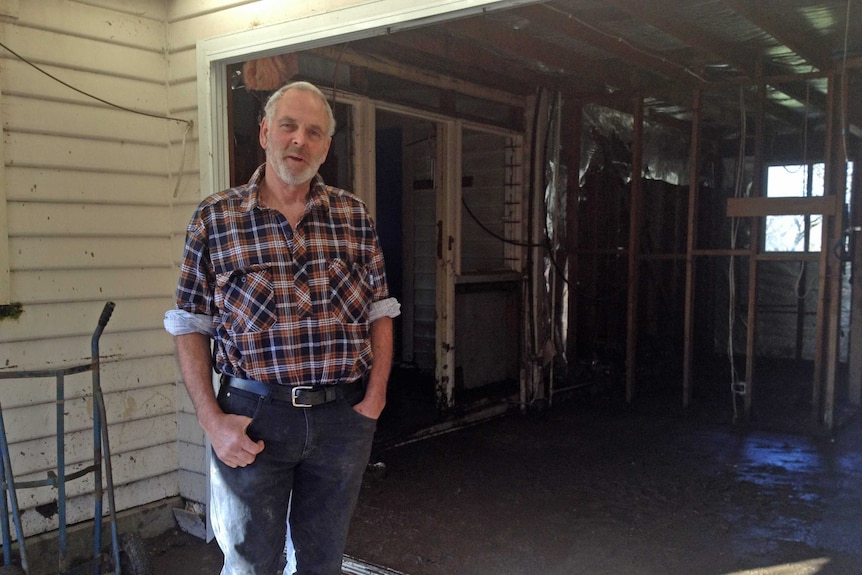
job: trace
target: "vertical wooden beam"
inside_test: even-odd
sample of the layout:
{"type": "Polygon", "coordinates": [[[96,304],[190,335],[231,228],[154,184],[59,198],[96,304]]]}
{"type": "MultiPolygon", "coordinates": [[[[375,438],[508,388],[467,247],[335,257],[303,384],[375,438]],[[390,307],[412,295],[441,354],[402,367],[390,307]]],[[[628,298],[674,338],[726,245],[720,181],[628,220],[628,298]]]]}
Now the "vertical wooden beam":
{"type": "Polygon", "coordinates": [[[440,183],[437,191],[437,269],[436,302],[436,374],[438,407],[444,411],[454,407],[455,363],[455,281],[458,268],[456,244],[457,240],[457,208],[460,204],[461,192],[461,125],[457,122],[440,122],[436,148],[437,164],[435,171],[435,180],[440,183]]]}
{"type": "Polygon", "coordinates": [[[353,112],[354,129],[352,133],[353,145],[353,192],[365,202],[372,216],[376,216],[376,163],[375,159],[376,125],[376,110],[373,102],[367,99],[362,99],[353,106],[353,112]]]}
{"type": "MultiPolygon", "coordinates": [[[[755,364],[758,285],[758,254],[760,250],[762,217],[752,217],[750,221],[750,240],[748,300],[746,349],[746,382],[744,396],[744,415],[746,419],[750,419],[753,394],[755,364]]],[[[764,114],[766,98],[766,86],[761,77],[758,84],[758,93],[756,110],[754,167],[752,177],[752,196],[764,197],[763,183],[764,169],[764,149],[765,129],[764,114]]]]}
{"type": "Polygon", "coordinates": [[[640,227],[642,204],[643,125],[644,120],[643,97],[638,97],[635,102],[632,150],[632,168],[631,177],[628,276],[627,326],[626,347],[626,399],[629,404],[634,400],[636,383],[635,379],[636,367],[637,340],[638,292],[640,253],[640,227]]]}
{"type": "Polygon", "coordinates": [[[825,382],[822,423],[828,430],[834,427],[834,420],[837,366],[839,357],[842,280],[844,265],[842,258],[836,257],[830,248],[843,240],[844,228],[844,201],[847,184],[847,159],[844,139],[847,129],[846,121],[847,85],[846,77],[840,75],[830,86],[834,96],[830,94],[832,118],[827,135],[831,140],[825,160],[825,193],[835,198],[837,208],[833,217],[823,215],[824,228],[828,228],[829,242],[821,247],[829,256],[827,275],[829,286],[829,293],[826,347],[825,382]]]}
{"type": "Polygon", "coordinates": [[[688,407],[692,396],[691,373],[693,341],[694,286],[695,262],[693,254],[696,247],[698,202],[700,173],[699,169],[700,145],[702,90],[698,88],[693,93],[693,109],[689,161],[689,188],[686,250],[684,332],[683,367],[683,406],[688,407]]]}
{"type": "MultiPolygon", "coordinates": [[[[814,379],[812,383],[812,412],[814,421],[823,424],[823,397],[825,389],[825,381],[827,356],[826,343],[827,335],[829,328],[829,298],[831,293],[829,279],[830,257],[830,225],[831,219],[824,214],[821,227],[821,249],[819,263],[818,297],[815,334],[814,379]]],[[[828,76],[825,146],[824,153],[825,172],[824,179],[824,194],[829,194],[831,190],[831,171],[834,122],[835,86],[835,74],[831,72],[828,76]]]]}

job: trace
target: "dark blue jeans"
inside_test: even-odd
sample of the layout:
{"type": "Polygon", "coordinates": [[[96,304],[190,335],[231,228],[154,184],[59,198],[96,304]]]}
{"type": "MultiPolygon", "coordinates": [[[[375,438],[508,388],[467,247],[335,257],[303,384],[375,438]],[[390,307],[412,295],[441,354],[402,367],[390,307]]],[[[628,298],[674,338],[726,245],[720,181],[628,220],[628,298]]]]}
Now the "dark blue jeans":
{"type": "Polygon", "coordinates": [[[364,471],[369,459],[376,422],[354,411],[350,400],[342,400],[309,408],[297,408],[285,402],[271,401],[249,393],[229,388],[220,390],[219,402],[224,412],[250,416],[253,420],[246,433],[254,440],[263,439],[265,447],[252,464],[244,468],[229,469],[213,453],[211,459],[211,515],[214,532],[225,558],[221,575],[274,575],[278,573],[285,545],[289,507],[290,534],[296,555],[296,575],[340,575],[343,555],[349,524],[358,496],[364,471]]]}

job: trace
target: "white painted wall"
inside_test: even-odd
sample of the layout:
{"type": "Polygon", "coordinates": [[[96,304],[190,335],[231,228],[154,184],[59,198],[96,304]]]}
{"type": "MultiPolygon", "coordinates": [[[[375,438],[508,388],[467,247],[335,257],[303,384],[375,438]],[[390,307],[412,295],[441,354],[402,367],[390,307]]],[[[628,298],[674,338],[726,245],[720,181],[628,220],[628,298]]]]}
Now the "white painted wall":
{"type": "MultiPolygon", "coordinates": [[[[184,125],[115,108],[60,84],[0,47],[0,115],[3,124],[1,225],[8,239],[8,300],[24,305],[21,319],[0,321],[0,370],[46,369],[89,361],[91,336],[105,301],[116,301],[116,310],[101,341],[101,380],[107,406],[118,508],[127,509],[178,494],[176,403],[176,374],[172,343],[160,324],[164,310],[171,304],[176,275],[173,265],[172,170],[178,161],[184,125]]],[[[60,80],[117,105],[159,116],[168,113],[166,34],[166,6],[162,0],[108,0],[84,3],[71,0],[4,1],[0,7],[0,42],[60,80]]],[[[54,379],[0,380],[0,395],[17,480],[41,479],[56,468],[54,379]]],[[[67,470],[79,468],[92,459],[91,372],[66,377],[67,470]]],[[[26,534],[56,529],[57,516],[39,514],[33,507],[53,502],[57,493],[48,487],[19,491],[26,534]]],[[[92,476],[68,484],[68,523],[73,523],[93,517],[92,476]]]]}

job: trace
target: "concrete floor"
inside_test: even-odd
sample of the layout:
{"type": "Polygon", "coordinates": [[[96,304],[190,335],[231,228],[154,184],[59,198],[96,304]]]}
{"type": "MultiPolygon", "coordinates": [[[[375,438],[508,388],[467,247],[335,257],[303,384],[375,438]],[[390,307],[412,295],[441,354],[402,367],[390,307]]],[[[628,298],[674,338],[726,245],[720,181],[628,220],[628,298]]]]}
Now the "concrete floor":
{"type": "MultiPolygon", "coordinates": [[[[862,575],[862,419],[857,415],[833,433],[817,435],[772,431],[690,416],[647,414],[568,401],[538,415],[512,415],[375,453],[375,470],[366,477],[346,550],[349,555],[411,575],[668,575],[862,575]]],[[[221,557],[217,547],[179,532],[149,541],[155,575],[218,575],[221,557]]]]}

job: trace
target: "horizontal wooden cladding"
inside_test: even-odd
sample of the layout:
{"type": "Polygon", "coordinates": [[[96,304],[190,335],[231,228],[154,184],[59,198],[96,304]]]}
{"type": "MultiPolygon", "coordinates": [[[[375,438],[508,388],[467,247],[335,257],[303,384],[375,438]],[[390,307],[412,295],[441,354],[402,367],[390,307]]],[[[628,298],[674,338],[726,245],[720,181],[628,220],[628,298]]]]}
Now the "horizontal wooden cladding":
{"type": "MultiPolygon", "coordinates": [[[[95,72],[102,75],[134,79],[155,83],[164,82],[167,62],[162,43],[155,47],[146,49],[121,45],[111,41],[86,38],[79,36],[0,23],[3,43],[22,57],[39,66],[54,66],[67,70],[53,75],[87,92],[93,91],[86,84],[82,84],[77,72],[95,72]]],[[[6,58],[17,58],[4,50],[1,55],[6,58]]],[[[102,96],[120,92],[115,89],[102,96]]],[[[42,75],[34,69],[33,74],[42,75]]]]}
{"type": "Polygon", "coordinates": [[[162,51],[164,42],[164,21],[166,14],[164,3],[147,0],[124,0],[120,2],[106,2],[104,7],[95,6],[95,2],[82,3],[65,0],[26,0],[20,3],[16,22],[18,26],[41,30],[61,32],[69,29],[69,22],[75,22],[75,35],[116,45],[120,40],[123,45],[151,51],[162,51]]]}
{"type": "Polygon", "coordinates": [[[168,4],[167,20],[173,22],[195,19],[206,15],[213,12],[222,12],[242,4],[254,4],[258,0],[210,0],[204,4],[198,0],[174,0],[168,4]]]}
{"type": "Polygon", "coordinates": [[[9,201],[7,208],[8,218],[7,234],[10,239],[10,268],[16,270],[86,267],[100,267],[109,261],[116,261],[118,267],[123,268],[144,265],[171,265],[170,241],[173,234],[186,232],[176,229],[175,212],[167,206],[124,204],[102,204],[66,201],[63,196],[83,197],[88,200],[97,200],[94,194],[55,188],[40,191],[39,183],[32,183],[28,189],[30,197],[9,201]],[[75,263],[59,256],[64,253],[68,256],[80,249],[90,260],[75,263]],[[123,240],[134,238],[146,240],[139,247],[131,246],[123,240]],[[55,243],[58,239],[71,240],[70,244],[63,246],[55,243]],[[60,249],[58,254],[42,253],[44,249],[60,249]],[[136,254],[134,250],[148,250],[148,254],[136,254]]]}
{"type": "Polygon", "coordinates": [[[841,198],[834,196],[817,196],[819,197],[797,198],[771,197],[728,198],[726,217],[758,217],[772,215],[811,215],[820,214],[828,216],[834,216],[841,205],[841,198]]]}
{"type": "MultiPolygon", "coordinates": [[[[59,204],[12,202],[8,204],[9,238],[22,237],[65,237],[72,236],[98,238],[120,238],[124,237],[159,238],[169,238],[171,231],[171,213],[169,207],[132,206],[119,206],[92,204],[59,204]]],[[[16,267],[14,251],[11,255],[11,267],[16,267]]],[[[93,244],[92,248],[111,249],[110,245],[97,246],[93,244]]],[[[163,254],[167,263],[167,250],[163,254]]]]}
{"type": "MultiPolygon", "coordinates": [[[[185,117],[196,114],[198,102],[197,83],[194,75],[190,78],[173,81],[170,86],[170,109],[178,111],[172,114],[172,116],[181,115],[185,117]]],[[[194,67],[191,72],[196,73],[196,69],[194,67]]]]}
{"type": "MultiPolygon", "coordinates": [[[[18,490],[18,505],[23,511],[29,510],[33,511],[35,507],[42,505],[50,505],[57,500],[57,490],[46,486],[18,490]]],[[[73,500],[79,497],[86,497],[89,492],[91,510],[89,518],[85,515],[85,519],[92,518],[92,509],[93,501],[92,492],[94,485],[91,477],[84,476],[66,483],[66,492],[68,500],[73,500]]],[[[166,470],[157,476],[172,477],[176,481],[176,461],[175,456],[172,452],[172,445],[164,444],[163,450],[165,462],[156,469],[163,471],[164,463],[173,459],[174,468],[166,470]]],[[[111,463],[113,468],[124,467],[128,458],[121,455],[114,457],[112,452],[111,463]]],[[[45,472],[23,477],[16,475],[15,479],[21,481],[37,481],[45,479],[45,472]]],[[[85,468],[88,464],[81,464],[73,466],[66,466],[67,473],[73,472],[85,468]]],[[[133,485],[142,481],[153,480],[153,476],[129,480],[125,483],[133,485]]],[[[114,485],[121,490],[124,483],[119,483],[119,474],[115,471],[114,485]]],[[[137,459],[138,452],[131,452],[130,457],[137,459]]],[[[11,468],[15,469],[14,462],[11,468]]]]}
{"type": "MultiPolygon", "coordinates": [[[[176,387],[174,372],[175,360],[172,354],[166,353],[160,356],[117,360],[103,359],[99,371],[101,387],[105,395],[120,394],[136,390],[156,390],[170,398],[171,405],[174,410],[180,397],[173,391],[176,387]]],[[[42,409],[51,408],[44,412],[47,417],[53,417],[53,410],[56,400],[56,377],[13,378],[17,373],[7,370],[0,371],[11,378],[0,380],[0,403],[5,411],[32,408],[36,414],[42,409]]],[[[89,400],[93,392],[93,371],[65,375],[64,382],[64,396],[67,401],[89,400]]],[[[44,358],[42,367],[57,367],[56,357],[44,358]]],[[[89,357],[84,357],[78,363],[82,364],[89,363],[89,357]]],[[[25,439],[37,436],[20,436],[25,439]]],[[[164,339],[170,341],[166,333],[164,339]]]]}
{"type": "MultiPolygon", "coordinates": [[[[100,367],[100,383],[104,394],[122,393],[130,390],[159,389],[165,394],[168,387],[177,390],[175,382],[176,364],[173,355],[166,354],[158,357],[136,358],[119,361],[103,361],[100,367]]],[[[45,413],[47,417],[53,417],[53,409],[56,399],[56,378],[29,378],[27,379],[8,379],[0,380],[0,402],[5,411],[29,408],[40,409],[51,407],[45,413]]],[[[65,376],[64,382],[65,396],[69,401],[92,397],[92,371],[65,376]]],[[[174,405],[178,402],[181,395],[171,392],[174,398],[174,405]]]]}
{"type": "MultiPolygon", "coordinates": [[[[157,386],[103,394],[111,433],[111,448],[118,453],[176,439],[175,393],[173,385],[157,386]],[[160,441],[159,434],[166,434],[160,441]]],[[[52,468],[57,427],[53,403],[13,408],[2,407],[8,440],[16,445],[16,450],[27,455],[18,455],[22,460],[18,466],[22,473],[31,473],[52,468]],[[48,458],[46,464],[39,458],[48,458]]],[[[66,460],[70,465],[93,458],[93,395],[68,399],[63,404],[65,415],[66,460]]],[[[51,386],[45,386],[46,396],[50,397],[51,386]]]]}
{"type": "MultiPolygon", "coordinates": [[[[0,106],[4,129],[4,188],[8,217],[1,223],[9,236],[11,298],[24,304],[24,314],[17,320],[0,321],[0,371],[59,368],[89,363],[92,332],[106,300],[118,303],[100,342],[100,379],[106,401],[117,507],[121,511],[179,494],[177,443],[177,373],[173,342],[162,326],[164,311],[172,306],[177,277],[172,250],[174,186],[179,171],[183,193],[198,188],[198,152],[195,132],[186,133],[187,123],[147,115],[166,116],[169,109],[166,3],[149,0],[40,0],[21,2],[16,18],[0,23],[1,42],[47,72],[92,96],[85,95],[43,74],[5,50],[0,50],[3,95],[0,106]]],[[[41,477],[54,468],[56,429],[55,377],[0,380],[0,396],[18,478],[41,477]]],[[[92,461],[92,371],[65,377],[65,413],[68,471],[86,466],[92,461]]],[[[42,514],[33,507],[57,501],[57,490],[46,487],[21,492],[25,531],[30,534],[57,529],[57,514],[42,514]]],[[[89,475],[69,483],[68,524],[92,519],[94,483],[89,475]]],[[[184,115],[197,120],[194,99],[184,115]]]]}
{"type": "Polygon", "coordinates": [[[178,440],[179,462],[180,468],[186,470],[204,474],[207,472],[206,459],[206,451],[201,448],[204,443],[190,443],[178,440]]]}
{"type": "MultiPolygon", "coordinates": [[[[89,337],[48,339],[24,342],[3,343],[0,353],[0,365],[5,370],[38,370],[52,367],[59,368],[87,363],[90,357],[89,337]]],[[[129,359],[166,356],[171,356],[174,352],[173,338],[161,328],[131,332],[105,332],[100,341],[100,353],[103,365],[108,362],[129,359]]]]}
{"type": "Polygon", "coordinates": [[[170,238],[117,238],[24,237],[26,238],[11,238],[9,244],[11,253],[12,271],[30,270],[109,269],[166,267],[171,261],[166,257],[171,245],[170,238]]]}
{"type": "MultiPolygon", "coordinates": [[[[132,468],[149,471],[148,476],[139,480],[126,483],[115,482],[115,499],[117,510],[121,511],[177,495],[179,490],[178,474],[176,470],[176,450],[174,445],[163,445],[127,455],[121,458],[112,458],[112,465],[115,475],[122,476],[125,468],[132,468]]],[[[93,495],[91,491],[67,498],[67,524],[73,524],[92,519],[94,510],[93,495]]],[[[57,514],[45,515],[34,509],[26,507],[21,519],[24,532],[28,535],[57,529],[57,514]]],[[[84,478],[69,483],[70,489],[77,489],[76,483],[84,478]]],[[[55,500],[57,493],[52,489],[55,500]]]]}
{"type": "Polygon", "coordinates": [[[16,300],[22,302],[25,306],[30,303],[40,303],[93,301],[161,297],[172,294],[176,287],[177,273],[169,269],[122,269],[124,270],[60,271],[20,271],[12,275],[11,286],[16,300]]]}
{"type": "Polygon", "coordinates": [[[31,97],[5,96],[2,101],[3,116],[6,120],[5,131],[9,133],[17,132],[44,135],[67,136],[77,140],[124,141],[133,141],[163,148],[169,132],[168,127],[169,121],[105,106],[81,105],[63,102],[36,99],[31,97]]]}
{"type": "MultiPolygon", "coordinates": [[[[115,483],[119,485],[175,470],[178,466],[176,452],[176,419],[172,412],[129,421],[115,421],[112,417],[108,395],[108,431],[111,444],[115,483]],[[138,468],[130,464],[139,459],[141,453],[162,453],[162,461],[158,466],[142,466],[138,468]]],[[[51,471],[57,471],[56,448],[56,427],[53,417],[45,422],[45,437],[16,441],[11,458],[16,481],[33,481],[45,479],[51,471]]],[[[91,427],[72,430],[67,429],[64,435],[65,441],[66,472],[70,473],[85,468],[92,463],[94,433],[91,427]]],[[[56,498],[56,490],[43,488],[40,496],[38,487],[35,491],[27,490],[28,496],[21,502],[36,505],[47,503],[56,498]]],[[[72,496],[93,491],[92,478],[83,477],[69,484],[68,494],[72,496]]],[[[15,410],[4,410],[4,418],[15,421],[15,410]]],[[[12,429],[7,420],[7,430],[12,429]]]]}
{"type": "MultiPolygon", "coordinates": [[[[73,302],[63,301],[40,304],[24,304],[24,312],[17,320],[0,322],[0,344],[46,339],[71,338],[67,345],[72,347],[77,346],[84,355],[90,351],[88,340],[96,327],[98,319],[108,298],[103,300],[90,300],[73,302]],[[73,340],[80,337],[80,341],[73,340]]],[[[157,296],[115,300],[115,310],[102,336],[118,332],[161,329],[164,311],[173,307],[173,298],[168,292],[157,296]]],[[[46,362],[53,359],[45,357],[46,362]]]]}
{"type": "MultiPolygon", "coordinates": [[[[201,199],[200,176],[195,167],[198,162],[191,162],[194,166],[186,168],[182,174],[172,176],[171,181],[171,195],[174,202],[173,207],[175,211],[179,209],[179,216],[186,214],[190,217],[193,210],[184,211],[183,206],[178,204],[177,202],[185,203],[193,200],[195,207],[201,199]],[[178,183],[176,177],[180,178],[178,183]]],[[[186,158],[192,150],[197,154],[196,148],[190,148],[186,153],[186,158]]],[[[210,190],[206,195],[209,195],[215,191],[210,190]]]]}
{"type": "MultiPolygon", "coordinates": [[[[159,83],[83,71],[71,71],[48,65],[39,66],[47,72],[92,95],[82,94],[39,72],[21,61],[0,58],[0,72],[8,79],[4,85],[4,100],[13,98],[34,99],[34,105],[42,105],[46,102],[55,102],[79,106],[70,108],[68,113],[73,113],[81,108],[88,107],[104,111],[116,110],[130,118],[138,118],[155,126],[169,127],[171,131],[165,133],[175,138],[181,137],[186,124],[159,117],[166,115],[167,105],[164,81],[159,83]],[[101,102],[91,97],[96,96],[108,102],[101,102]],[[119,111],[118,106],[129,109],[119,111]],[[145,116],[149,113],[158,117],[145,116]]],[[[43,119],[28,117],[16,117],[13,121],[15,126],[47,121],[43,119]]],[[[64,125],[61,121],[52,131],[62,131],[64,125]]],[[[115,138],[123,137],[119,130],[115,130],[115,138]]],[[[193,115],[184,119],[193,119],[193,115]]],[[[110,129],[110,125],[102,127],[110,129]]]]}
{"type": "Polygon", "coordinates": [[[172,229],[175,235],[179,235],[184,242],[187,228],[196,209],[200,202],[200,195],[193,197],[189,196],[185,196],[179,201],[173,205],[172,222],[172,229]]]}
{"type": "Polygon", "coordinates": [[[6,162],[8,166],[21,165],[34,167],[150,175],[166,175],[168,171],[168,144],[146,144],[130,142],[88,140],[75,137],[16,133],[8,133],[6,137],[6,162]]]}
{"type": "Polygon", "coordinates": [[[178,474],[179,486],[179,494],[184,498],[193,501],[206,504],[207,502],[208,487],[207,474],[180,469],[178,474]]]}
{"type": "MultiPolygon", "coordinates": [[[[178,438],[181,443],[185,443],[191,446],[195,446],[202,447],[206,445],[206,437],[198,421],[196,416],[193,411],[181,411],[177,413],[178,433],[178,438]]],[[[182,397],[184,388],[181,384],[178,387],[178,398],[182,397]]]]}
{"type": "Polygon", "coordinates": [[[173,257],[173,261],[177,268],[181,265],[182,257],[184,252],[185,242],[185,231],[183,228],[183,232],[175,234],[172,240],[172,246],[171,253],[173,257]]]}
{"type": "Polygon", "coordinates": [[[7,202],[88,203],[146,206],[167,206],[170,193],[169,179],[164,173],[146,175],[140,174],[105,173],[98,170],[89,171],[39,167],[7,166],[5,170],[7,202]]]}
{"type": "Polygon", "coordinates": [[[169,36],[169,45],[171,50],[182,50],[195,47],[198,40],[221,36],[239,31],[249,30],[260,27],[264,23],[269,24],[279,22],[294,21],[323,12],[330,12],[350,6],[361,4],[379,4],[365,0],[328,0],[324,3],[306,2],[271,2],[267,4],[265,20],[262,21],[261,8],[258,1],[213,0],[206,3],[205,8],[199,0],[171,1],[168,8],[169,36]]]}
{"type": "MultiPolygon", "coordinates": [[[[170,66],[168,72],[168,85],[173,89],[181,85],[192,84],[192,89],[187,91],[192,93],[193,99],[188,101],[196,107],[197,105],[196,80],[197,76],[197,54],[194,46],[190,46],[170,51],[170,66]]],[[[178,108],[183,107],[183,103],[188,98],[180,99],[175,98],[172,92],[171,102],[173,108],[178,108]]]]}

